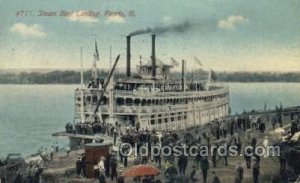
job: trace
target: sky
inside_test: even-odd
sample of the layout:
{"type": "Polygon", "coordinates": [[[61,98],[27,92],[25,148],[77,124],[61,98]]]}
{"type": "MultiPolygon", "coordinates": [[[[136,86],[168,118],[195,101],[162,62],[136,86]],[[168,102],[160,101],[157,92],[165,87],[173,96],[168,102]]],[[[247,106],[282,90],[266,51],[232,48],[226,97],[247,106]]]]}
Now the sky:
{"type": "MultiPolygon", "coordinates": [[[[123,70],[126,60],[126,35],[138,30],[150,28],[165,28],[174,26],[183,25],[179,30],[173,30],[156,36],[156,57],[166,63],[171,63],[171,56],[179,62],[183,59],[187,61],[187,68],[191,70],[198,67],[220,71],[279,71],[283,72],[300,71],[300,0],[62,0],[0,0],[0,69],[80,69],[80,47],[83,47],[83,62],[84,68],[90,68],[92,64],[95,40],[97,40],[100,58],[97,64],[101,70],[109,67],[110,45],[112,49],[112,58],[121,55],[118,67],[123,70]],[[195,56],[199,59],[203,66],[195,64],[195,56]]],[[[132,66],[134,70],[142,54],[142,62],[149,62],[151,53],[151,34],[145,34],[132,37],[132,66]]]]}

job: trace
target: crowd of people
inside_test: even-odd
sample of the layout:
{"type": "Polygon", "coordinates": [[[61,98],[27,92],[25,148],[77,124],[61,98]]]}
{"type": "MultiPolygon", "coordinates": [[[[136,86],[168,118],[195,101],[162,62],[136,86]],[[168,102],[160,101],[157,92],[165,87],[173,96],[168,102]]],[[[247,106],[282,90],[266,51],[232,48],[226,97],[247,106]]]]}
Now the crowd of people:
{"type": "MultiPolygon", "coordinates": [[[[201,128],[194,129],[189,133],[177,131],[164,131],[160,132],[153,130],[141,130],[137,127],[124,129],[117,122],[115,126],[107,123],[90,125],[92,133],[100,133],[108,135],[114,139],[114,144],[123,143],[128,143],[136,146],[138,156],[133,161],[133,165],[142,164],[153,164],[160,169],[164,176],[160,176],[156,180],[150,176],[142,178],[137,176],[134,180],[136,182],[151,183],[160,182],[164,179],[168,182],[176,182],[177,179],[184,178],[191,182],[199,182],[198,177],[196,175],[199,170],[202,176],[202,182],[207,183],[209,174],[212,177],[213,183],[221,183],[221,180],[215,168],[223,166],[228,166],[229,156],[228,154],[221,156],[214,150],[207,156],[201,156],[199,152],[196,157],[190,157],[183,155],[176,157],[171,153],[165,157],[155,151],[154,154],[142,155],[141,149],[147,148],[148,152],[152,152],[151,148],[156,145],[162,147],[166,146],[185,145],[193,145],[200,146],[205,145],[209,147],[213,145],[219,146],[224,145],[227,147],[236,146],[239,155],[243,154],[246,166],[243,168],[243,163],[239,161],[236,165],[234,183],[243,183],[245,169],[252,169],[253,182],[258,183],[261,172],[260,168],[261,158],[258,154],[248,152],[246,153],[242,151],[242,147],[249,145],[255,148],[261,139],[257,139],[252,133],[258,133],[264,135],[267,128],[273,130],[283,126],[282,114],[277,114],[268,115],[243,115],[230,117],[216,120],[201,128]],[[219,163],[221,159],[224,163],[219,163]]],[[[128,166],[130,157],[124,156],[120,153],[116,152],[112,152],[108,157],[103,157],[99,160],[98,167],[99,183],[105,183],[108,178],[112,181],[124,182],[124,177],[122,177],[122,170],[128,166]]],[[[283,176],[286,172],[287,154],[283,152],[279,156],[280,172],[283,176]]],[[[299,118],[295,115],[291,115],[291,134],[293,135],[299,131],[299,118]]],[[[81,176],[84,171],[84,156],[77,161],[77,174],[81,176]]],[[[79,130],[87,127],[82,126],[74,128],[76,132],[85,133],[85,130],[79,130]]],[[[267,136],[261,143],[268,144],[267,136]]],[[[126,147],[124,147],[123,152],[126,151],[126,147]]]]}

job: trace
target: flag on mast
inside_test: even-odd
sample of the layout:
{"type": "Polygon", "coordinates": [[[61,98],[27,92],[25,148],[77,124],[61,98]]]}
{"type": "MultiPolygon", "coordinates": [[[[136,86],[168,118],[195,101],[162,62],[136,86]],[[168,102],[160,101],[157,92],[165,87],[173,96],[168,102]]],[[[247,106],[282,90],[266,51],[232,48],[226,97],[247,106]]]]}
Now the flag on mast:
{"type": "Polygon", "coordinates": [[[194,55],[194,59],[196,63],[200,66],[203,66],[200,60],[195,56],[194,55]]]}
{"type": "Polygon", "coordinates": [[[212,81],[217,81],[218,77],[217,78],[217,73],[211,69],[210,68],[210,72],[212,81]]]}
{"type": "Polygon", "coordinates": [[[177,61],[172,57],[171,58],[171,64],[176,67],[179,65],[177,61]]]}

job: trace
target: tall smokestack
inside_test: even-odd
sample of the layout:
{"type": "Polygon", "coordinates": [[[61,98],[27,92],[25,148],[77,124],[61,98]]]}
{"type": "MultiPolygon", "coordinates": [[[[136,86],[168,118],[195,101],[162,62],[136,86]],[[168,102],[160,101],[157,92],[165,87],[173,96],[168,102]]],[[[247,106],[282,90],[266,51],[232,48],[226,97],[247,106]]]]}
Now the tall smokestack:
{"type": "Polygon", "coordinates": [[[131,67],[131,47],[130,49],[131,36],[128,35],[126,38],[127,38],[127,55],[126,59],[127,57],[126,62],[126,76],[129,77],[131,76],[131,69],[130,71],[131,67]]]}
{"type": "Polygon", "coordinates": [[[156,62],[155,47],[155,34],[153,34],[152,37],[152,53],[151,57],[152,65],[152,79],[156,79],[156,62]]]}
{"type": "Polygon", "coordinates": [[[181,77],[182,81],[182,91],[185,91],[185,60],[182,60],[182,79],[181,77]]]}

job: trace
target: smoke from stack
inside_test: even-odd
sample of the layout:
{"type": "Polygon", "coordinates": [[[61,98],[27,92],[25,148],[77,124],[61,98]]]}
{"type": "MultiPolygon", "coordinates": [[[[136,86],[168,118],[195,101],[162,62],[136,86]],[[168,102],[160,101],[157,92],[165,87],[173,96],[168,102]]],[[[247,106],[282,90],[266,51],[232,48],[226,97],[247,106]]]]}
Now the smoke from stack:
{"type": "Polygon", "coordinates": [[[129,36],[135,36],[145,34],[163,34],[168,32],[181,33],[185,32],[186,31],[191,28],[192,24],[189,23],[191,22],[186,21],[181,23],[162,27],[158,27],[142,29],[138,30],[135,31],[130,33],[129,36]]]}

